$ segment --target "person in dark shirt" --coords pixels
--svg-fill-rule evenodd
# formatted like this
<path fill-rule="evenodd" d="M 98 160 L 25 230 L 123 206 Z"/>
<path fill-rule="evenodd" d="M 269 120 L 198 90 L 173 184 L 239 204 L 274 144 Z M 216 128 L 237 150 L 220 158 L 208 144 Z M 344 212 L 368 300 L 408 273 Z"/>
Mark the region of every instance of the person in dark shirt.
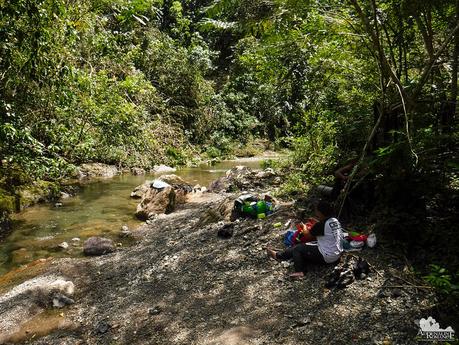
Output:
<path fill-rule="evenodd" d="M 312 263 L 323 264 L 336 262 L 340 257 L 343 251 L 342 244 L 342 229 L 338 220 L 333 217 L 333 209 L 329 203 L 321 201 L 315 206 L 315 214 L 319 221 L 310 229 L 310 235 L 317 237 L 317 244 L 298 244 L 283 251 L 277 252 L 271 248 L 267 247 L 267 253 L 269 257 L 281 261 L 293 259 L 295 272 L 289 276 L 293 278 L 303 277 L 308 263 Z"/>

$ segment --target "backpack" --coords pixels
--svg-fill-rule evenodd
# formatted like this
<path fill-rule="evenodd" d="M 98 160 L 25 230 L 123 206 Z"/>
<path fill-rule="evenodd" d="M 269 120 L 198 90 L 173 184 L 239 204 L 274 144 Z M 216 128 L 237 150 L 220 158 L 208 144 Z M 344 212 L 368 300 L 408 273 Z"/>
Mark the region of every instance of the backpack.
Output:
<path fill-rule="evenodd" d="M 235 214 L 241 217 L 260 218 L 265 218 L 267 214 L 271 214 L 274 210 L 274 206 L 272 202 L 267 201 L 263 200 L 259 200 L 257 197 L 250 194 L 243 194 L 236 199 L 234 203 L 234 208 L 233 210 Z"/>

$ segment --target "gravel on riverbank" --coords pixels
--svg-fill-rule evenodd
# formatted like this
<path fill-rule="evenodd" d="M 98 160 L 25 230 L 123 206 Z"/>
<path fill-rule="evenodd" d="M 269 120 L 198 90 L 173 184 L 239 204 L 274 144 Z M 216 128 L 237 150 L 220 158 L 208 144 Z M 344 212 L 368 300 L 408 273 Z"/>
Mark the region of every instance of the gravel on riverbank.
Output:
<path fill-rule="evenodd" d="M 282 344 L 416 344 L 415 338 L 418 328 L 414 321 L 427 316 L 436 300 L 430 290 L 414 288 L 404 262 L 381 247 L 360 252 L 375 268 L 367 279 L 355 282 L 343 290 L 329 290 L 324 288 L 324 277 L 333 267 L 312 267 L 303 280 L 289 281 L 288 274 L 292 269 L 267 258 L 264 248 L 268 243 L 280 248 L 283 228 L 275 228 L 274 224 L 287 221 L 293 214 L 292 204 L 283 204 L 275 214 L 263 220 L 242 220 L 235 224 L 233 237 L 225 240 L 216 237 L 222 221 L 214 210 L 220 205 L 230 204 L 236 195 L 205 193 L 170 214 L 158 216 L 148 224 L 143 225 L 137 233 L 141 237 L 136 245 L 102 257 L 86 259 L 70 259 L 56 260 L 50 266 L 47 272 L 63 276 L 75 284 L 75 304 L 60 310 L 67 326 L 60 330 L 58 326 L 51 334 L 35 339 L 32 333 L 25 333 L 24 343 L 37 344 Z"/>

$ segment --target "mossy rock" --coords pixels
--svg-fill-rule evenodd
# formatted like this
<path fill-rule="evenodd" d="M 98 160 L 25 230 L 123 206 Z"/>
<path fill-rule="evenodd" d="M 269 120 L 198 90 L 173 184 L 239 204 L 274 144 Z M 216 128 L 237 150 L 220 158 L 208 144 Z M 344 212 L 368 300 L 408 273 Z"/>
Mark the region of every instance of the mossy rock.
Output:
<path fill-rule="evenodd" d="M 21 210 L 37 203 L 50 201 L 58 198 L 60 191 L 60 187 L 56 182 L 44 181 L 40 180 L 35 182 L 28 186 L 22 186 L 18 193 L 19 195 L 19 209 Z"/>
<path fill-rule="evenodd" d="M 11 191 L 14 190 L 15 186 L 30 184 L 33 180 L 29 174 L 28 174 L 21 168 L 17 166 L 9 166 L 8 168 L 4 168 L 0 170 L 0 184 L 6 189 Z"/>
<path fill-rule="evenodd" d="M 0 188 L 0 216 L 2 212 L 9 213 L 14 212 L 15 208 L 15 198 L 6 191 L 5 190 Z"/>
<path fill-rule="evenodd" d="M 14 212 L 15 208 L 14 197 L 10 195 L 4 190 L 0 188 L 0 239 L 8 234 L 10 229 L 11 224 L 10 217 L 9 218 L 10 213 Z"/>

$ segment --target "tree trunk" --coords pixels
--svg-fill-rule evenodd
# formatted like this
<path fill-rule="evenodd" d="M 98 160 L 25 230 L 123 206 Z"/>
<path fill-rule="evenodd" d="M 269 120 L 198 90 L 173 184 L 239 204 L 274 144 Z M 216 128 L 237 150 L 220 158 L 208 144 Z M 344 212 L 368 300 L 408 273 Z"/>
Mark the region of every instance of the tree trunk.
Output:
<path fill-rule="evenodd" d="M 419 17 L 423 14 L 416 14 L 414 17 L 418 27 L 419 31 L 420 31 L 423 38 L 425 48 L 428 54 L 429 58 L 429 60 L 432 60 L 434 55 L 434 51 L 433 47 L 432 36 L 429 35 L 429 31 L 431 31 L 431 29 L 429 30 L 423 22 L 421 17 Z"/>

